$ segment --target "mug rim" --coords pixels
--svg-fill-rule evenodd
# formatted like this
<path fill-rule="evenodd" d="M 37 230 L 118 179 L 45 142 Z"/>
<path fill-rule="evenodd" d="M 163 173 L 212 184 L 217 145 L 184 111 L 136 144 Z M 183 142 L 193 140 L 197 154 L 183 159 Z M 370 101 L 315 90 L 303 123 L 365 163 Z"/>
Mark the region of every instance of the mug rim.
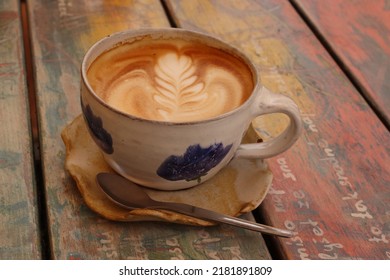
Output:
<path fill-rule="evenodd" d="M 82 81 L 89 92 L 99 103 L 108 109 L 127 118 L 138 121 L 158 124 L 163 125 L 171 125 L 176 126 L 191 124 L 198 124 L 220 120 L 247 108 L 261 87 L 258 70 L 247 55 L 234 46 L 221 39 L 206 33 L 179 28 L 170 28 L 142 28 L 134 30 L 126 30 L 113 33 L 106 36 L 97 41 L 89 47 L 82 60 L 81 67 L 81 77 Z M 119 110 L 105 102 L 92 88 L 88 80 L 87 71 L 92 63 L 104 52 L 129 41 L 133 41 L 148 36 L 152 39 L 157 36 L 163 36 L 169 33 L 177 38 L 181 38 L 177 34 L 182 34 L 189 37 L 192 41 L 193 39 L 201 40 L 206 38 L 207 42 L 202 41 L 201 43 L 221 50 L 239 58 L 247 65 L 251 72 L 254 86 L 248 98 L 243 103 L 232 110 L 210 118 L 200 120 L 180 122 L 153 120 L 140 117 Z M 112 43 L 108 43 L 108 47 L 97 53 L 94 53 L 99 46 L 111 41 L 114 41 Z"/>

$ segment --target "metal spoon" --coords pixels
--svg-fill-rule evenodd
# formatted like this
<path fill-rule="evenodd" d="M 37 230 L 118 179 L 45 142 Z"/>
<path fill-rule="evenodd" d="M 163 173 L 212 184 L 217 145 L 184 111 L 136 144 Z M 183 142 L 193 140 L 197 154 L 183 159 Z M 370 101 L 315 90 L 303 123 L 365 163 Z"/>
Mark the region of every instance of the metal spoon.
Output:
<path fill-rule="evenodd" d="M 115 203 L 128 209 L 132 209 L 143 208 L 168 210 L 194 217 L 210 221 L 214 221 L 231 225 L 263 233 L 285 237 L 292 237 L 292 232 L 287 230 L 275 228 L 226 215 L 187 204 L 179 203 L 155 201 L 139 186 L 119 175 L 112 173 L 99 173 L 96 177 L 98 185 L 102 188 L 103 192 Z"/>

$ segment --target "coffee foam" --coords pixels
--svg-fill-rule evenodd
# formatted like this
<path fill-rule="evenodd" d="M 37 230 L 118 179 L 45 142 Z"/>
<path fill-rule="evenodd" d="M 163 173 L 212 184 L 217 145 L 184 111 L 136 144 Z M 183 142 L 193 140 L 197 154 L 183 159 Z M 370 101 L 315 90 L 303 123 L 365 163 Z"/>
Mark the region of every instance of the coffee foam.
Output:
<path fill-rule="evenodd" d="M 253 89 L 252 75 L 248 67 L 239 59 L 223 51 L 200 44 L 179 39 L 172 40 L 144 40 L 133 43 L 126 43 L 116 47 L 100 55 L 92 64 L 87 73 L 90 84 L 96 93 L 111 106 L 126 113 L 145 119 L 176 122 L 195 121 L 211 118 L 232 110 L 242 104 L 249 96 Z"/>

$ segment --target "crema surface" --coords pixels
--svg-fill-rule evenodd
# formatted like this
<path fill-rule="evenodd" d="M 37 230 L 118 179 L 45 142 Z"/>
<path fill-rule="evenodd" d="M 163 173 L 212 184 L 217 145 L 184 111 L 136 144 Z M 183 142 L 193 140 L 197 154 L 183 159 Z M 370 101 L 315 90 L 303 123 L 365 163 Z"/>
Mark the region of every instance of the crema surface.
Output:
<path fill-rule="evenodd" d="M 202 44 L 179 39 L 159 40 L 145 39 L 134 42 L 122 44 L 100 55 L 91 65 L 87 73 L 89 83 L 98 96 L 111 106 L 126 113 L 140 118 L 159 121 L 182 122 L 203 120 L 214 117 L 232 110 L 246 101 L 253 89 L 252 73 L 246 64 L 239 59 L 221 50 L 209 47 Z"/>

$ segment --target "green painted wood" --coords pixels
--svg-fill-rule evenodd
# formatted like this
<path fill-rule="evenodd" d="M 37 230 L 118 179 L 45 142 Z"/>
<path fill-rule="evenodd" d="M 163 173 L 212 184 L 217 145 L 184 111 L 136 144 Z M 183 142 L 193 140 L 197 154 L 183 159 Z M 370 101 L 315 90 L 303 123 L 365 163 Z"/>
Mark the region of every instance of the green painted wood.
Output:
<path fill-rule="evenodd" d="M 376 110 L 382 117 L 388 128 L 390 127 L 390 53 L 390 2 L 386 0 L 370 1 L 366 0 L 344 1 L 340 0 L 320 1 L 294 0 L 297 6 L 313 25 L 341 62 L 352 78 L 359 87 L 368 100 L 372 103 Z"/>
<path fill-rule="evenodd" d="M 182 1 L 170 0 L 166 3 L 178 26 L 210 33 L 220 37 L 246 52 L 258 66 L 263 84 L 272 90 L 289 96 L 296 101 L 301 111 L 305 128 L 302 137 L 289 151 L 268 160 L 274 176 L 273 186 L 261 206 L 259 213 L 267 223 L 294 231 L 294 237 L 290 239 L 273 238 L 273 250 L 278 252 L 281 258 L 294 259 L 390 259 L 390 253 L 390 133 L 361 96 L 288 1 L 277 0 L 263 1 Z M 280 132 L 286 124 L 286 119 L 281 116 L 273 116 L 256 120 L 264 128 L 258 132 L 266 140 Z"/>
<path fill-rule="evenodd" d="M 21 17 L 21 10 L 18 1 L 10 0 L 0 1 L 0 118 L 1 122 L 0 129 L 0 249 L 0 259 L 41 259 L 41 249 L 39 229 L 36 190 L 32 150 L 33 144 L 30 128 L 28 97 L 25 64 L 23 49 L 23 39 Z"/>
<path fill-rule="evenodd" d="M 266 259 L 270 257 L 260 234 L 229 227 L 196 227 L 166 223 L 144 222 L 121 223 L 105 220 L 87 208 L 74 182 L 64 168 L 65 148 L 60 137 L 61 130 L 81 112 L 79 101 L 80 65 L 84 53 L 90 45 L 102 37 L 117 31 L 130 28 L 151 27 L 168 27 L 169 23 L 160 2 L 156 0 L 141 1 L 62 1 L 34 0 L 28 2 L 36 77 L 41 146 L 45 186 L 47 201 L 49 232 L 52 258 L 57 259 L 240 259 Z"/>

